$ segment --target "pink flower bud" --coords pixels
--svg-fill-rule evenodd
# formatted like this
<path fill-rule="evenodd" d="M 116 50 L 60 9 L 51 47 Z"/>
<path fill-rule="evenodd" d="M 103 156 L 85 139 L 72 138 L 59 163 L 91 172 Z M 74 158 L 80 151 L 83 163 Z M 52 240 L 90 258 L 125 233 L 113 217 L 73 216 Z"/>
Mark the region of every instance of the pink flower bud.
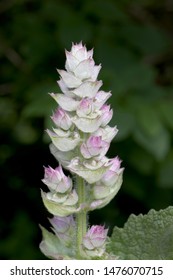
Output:
<path fill-rule="evenodd" d="M 100 257 L 104 254 L 105 250 L 106 241 L 108 230 L 109 229 L 105 229 L 104 226 L 100 226 L 96 225 L 91 227 L 86 234 L 83 239 L 83 244 L 82 242 L 84 252 L 90 257 Z"/>
<path fill-rule="evenodd" d="M 94 61 L 92 57 L 93 55 L 93 50 L 87 51 L 86 47 L 81 44 L 83 43 L 78 43 L 80 44 L 73 44 L 73 45 L 70 52 L 66 51 L 66 62 L 65 67 L 68 72 L 72 72 L 78 79 L 82 80 L 91 79 L 89 80 L 94 81 L 96 80 L 101 67 L 100 65 L 96 67 Z M 68 81 L 66 84 L 69 85 Z M 64 79 L 62 75 L 61 75 L 63 79 Z M 70 79 L 71 81 L 71 76 Z"/>
<path fill-rule="evenodd" d="M 82 42 L 78 43 L 80 44 L 73 44 L 71 49 L 71 53 L 78 61 L 78 63 L 86 59 L 91 58 L 92 58 L 93 54 L 93 50 L 91 50 L 87 52 L 87 51 L 86 47 L 82 45 Z"/>
<path fill-rule="evenodd" d="M 90 136 L 87 141 L 87 142 L 82 144 L 80 148 L 81 154 L 82 154 L 84 158 L 88 159 L 95 156 L 99 156 L 99 158 L 103 157 L 105 155 L 109 148 L 109 143 L 108 143 L 105 141 L 103 141 L 101 136 Z"/>
<path fill-rule="evenodd" d="M 53 227 L 53 230 L 58 237 L 59 237 L 60 241 L 65 243 L 67 244 L 71 243 L 72 239 L 71 237 L 74 235 L 75 227 L 75 222 L 72 215 L 64 217 L 55 216 L 51 219 L 49 219 L 50 222 Z"/>
<path fill-rule="evenodd" d="M 42 180 L 44 184 L 46 184 L 51 191 L 59 192 L 60 193 L 64 193 L 72 188 L 72 183 L 71 179 L 64 174 L 61 166 L 58 167 L 54 169 L 50 167 L 45 167 L 45 170 L 44 179 Z"/>
<path fill-rule="evenodd" d="M 92 111 L 92 99 L 87 98 L 83 98 L 80 103 L 77 109 L 77 115 L 80 117 L 85 117 L 85 116 L 90 114 Z"/>
<path fill-rule="evenodd" d="M 118 131 L 117 127 L 111 127 L 107 125 L 108 126 L 103 127 L 105 128 L 101 127 L 94 133 L 94 135 L 99 136 L 101 136 L 103 140 L 110 143 L 117 133 Z"/>
<path fill-rule="evenodd" d="M 109 92 L 102 91 L 98 91 L 95 97 L 95 104 L 97 108 L 101 108 L 107 100 L 111 95 L 111 93 Z"/>
<path fill-rule="evenodd" d="M 116 157 L 111 160 L 110 161 L 110 168 L 106 171 L 101 180 L 102 180 L 103 183 L 108 186 L 112 186 L 117 180 L 119 176 L 119 175 L 123 170 L 123 168 L 120 168 L 121 162 L 118 157 Z"/>
<path fill-rule="evenodd" d="M 70 216 L 64 217 L 55 216 L 51 219 L 49 219 L 50 222 L 57 233 L 63 233 L 67 232 L 70 228 L 71 227 L 75 225 L 75 223 L 73 217 L 74 216 Z"/>
<path fill-rule="evenodd" d="M 52 118 L 52 119 L 56 125 L 56 126 L 61 128 L 65 130 L 67 130 L 71 127 L 72 123 L 72 122 L 69 116 L 63 109 L 59 107 L 58 109 L 57 107 L 57 109 L 51 118 Z"/>
<path fill-rule="evenodd" d="M 111 119 L 113 115 L 113 110 L 111 109 L 110 111 L 110 105 L 105 105 L 107 104 L 103 105 L 101 108 L 102 116 L 102 125 L 103 127 L 107 125 Z"/>

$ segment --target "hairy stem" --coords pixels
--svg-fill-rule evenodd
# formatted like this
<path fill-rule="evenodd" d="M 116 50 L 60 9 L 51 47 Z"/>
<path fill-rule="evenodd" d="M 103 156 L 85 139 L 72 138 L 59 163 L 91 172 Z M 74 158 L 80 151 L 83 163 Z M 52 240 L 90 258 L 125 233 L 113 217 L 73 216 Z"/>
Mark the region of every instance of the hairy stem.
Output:
<path fill-rule="evenodd" d="M 83 238 L 86 233 L 87 229 L 87 214 L 86 210 L 82 210 L 81 212 L 76 214 L 77 228 L 77 259 L 83 259 L 82 254 L 82 248 L 81 246 Z M 79 205 L 84 204 L 86 199 L 85 196 L 85 188 L 84 179 L 78 176 L 76 178 L 77 194 L 78 192 Z"/>

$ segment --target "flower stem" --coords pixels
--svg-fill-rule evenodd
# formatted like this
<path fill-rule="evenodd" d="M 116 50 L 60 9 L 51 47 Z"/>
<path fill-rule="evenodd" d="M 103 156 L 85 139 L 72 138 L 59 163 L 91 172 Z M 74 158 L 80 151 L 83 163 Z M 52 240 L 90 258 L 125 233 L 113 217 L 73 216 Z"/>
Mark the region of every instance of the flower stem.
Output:
<path fill-rule="evenodd" d="M 86 233 L 87 229 L 87 214 L 86 210 L 81 210 L 80 212 L 76 214 L 77 228 L 77 259 L 83 259 L 82 254 L 82 248 L 81 246 L 83 238 Z M 85 197 L 86 192 L 85 191 L 85 186 L 84 179 L 78 176 L 76 178 L 76 183 L 79 202 L 79 206 L 85 203 L 86 198 Z"/>

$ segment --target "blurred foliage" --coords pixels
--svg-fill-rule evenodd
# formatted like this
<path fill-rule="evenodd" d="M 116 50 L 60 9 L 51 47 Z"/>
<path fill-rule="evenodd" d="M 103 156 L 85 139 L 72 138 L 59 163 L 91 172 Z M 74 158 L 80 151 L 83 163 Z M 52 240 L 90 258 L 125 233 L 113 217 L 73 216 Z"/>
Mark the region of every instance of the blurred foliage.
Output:
<path fill-rule="evenodd" d="M 152 0 L 123 0 L 119 1 L 109 0 L 71 0 L 67 1 L 59 0 L 40 1 L 28 0 L 1 0 L 0 5 L 0 19 L 1 23 L 0 34 L 0 110 L 1 132 L 0 160 L 1 168 L 1 185 L 0 256 L 7 259 L 38 259 L 44 258 L 37 247 L 42 237 L 37 223 L 47 224 L 47 214 L 42 204 L 40 193 L 42 185 L 40 180 L 43 176 L 43 165 L 51 165 L 55 167 L 57 163 L 50 154 L 48 146 L 49 141 L 44 134 L 44 130 L 52 125 L 49 117 L 56 105 L 47 93 L 59 91 L 56 82 L 58 76 L 55 68 L 64 68 L 65 57 L 64 48 L 69 50 L 72 42 L 84 42 L 88 48 L 94 47 L 94 57 L 97 63 L 102 63 L 102 69 L 99 76 L 104 82 L 103 90 L 112 91 L 111 104 L 114 110 L 112 125 L 118 124 L 119 133 L 112 144 L 109 152 L 109 156 L 119 155 L 125 167 L 124 183 L 118 195 L 106 208 L 93 212 L 90 217 L 91 223 L 104 223 L 112 229 L 115 220 L 117 226 L 122 226 L 130 213 L 147 213 L 150 208 L 158 210 L 172 204 L 173 198 L 173 49 L 173 2 L 169 0 L 162 1 Z"/>

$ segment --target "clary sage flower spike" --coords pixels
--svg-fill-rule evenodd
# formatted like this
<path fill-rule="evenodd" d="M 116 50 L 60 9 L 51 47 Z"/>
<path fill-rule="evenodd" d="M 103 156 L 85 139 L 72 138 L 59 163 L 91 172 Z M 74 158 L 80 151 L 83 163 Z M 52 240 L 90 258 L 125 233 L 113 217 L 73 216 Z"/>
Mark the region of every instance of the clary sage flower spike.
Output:
<path fill-rule="evenodd" d="M 81 43 L 77 44 L 73 44 L 71 50 L 66 52 L 65 70 L 57 70 L 60 76 L 58 83 L 62 93 L 50 93 L 50 96 L 57 102 L 57 108 L 51 117 L 54 125 L 52 130 L 47 129 L 47 132 L 52 142 L 50 146 L 50 150 L 57 160 L 59 164 L 54 170 L 52 167 L 45 167 L 43 182 L 48 188 L 48 193 L 42 192 L 42 196 L 43 202 L 48 211 L 54 216 L 50 221 L 54 234 L 50 233 L 43 229 L 43 240 L 40 245 L 41 251 L 46 255 L 54 259 L 109 259 L 109 255 L 106 252 L 106 245 L 108 241 L 107 232 L 109 231 L 102 226 L 95 225 L 88 228 L 86 217 L 89 211 L 101 208 L 108 204 L 114 197 L 120 189 L 122 182 L 123 168 L 121 168 L 121 160 L 117 157 L 109 159 L 106 155 L 112 140 L 118 132 L 116 126 L 111 128 L 108 124 L 112 117 L 113 111 L 107 103 L 106 103 L 111 94 L 100 89 L 102 85 L 102 81 L 96 80 L 102 65 L 95 65 L 93 58 L 93 50 L 87 51 L 86 47 Z M 73 176 L 65 175 L 70 173 Z"/>

